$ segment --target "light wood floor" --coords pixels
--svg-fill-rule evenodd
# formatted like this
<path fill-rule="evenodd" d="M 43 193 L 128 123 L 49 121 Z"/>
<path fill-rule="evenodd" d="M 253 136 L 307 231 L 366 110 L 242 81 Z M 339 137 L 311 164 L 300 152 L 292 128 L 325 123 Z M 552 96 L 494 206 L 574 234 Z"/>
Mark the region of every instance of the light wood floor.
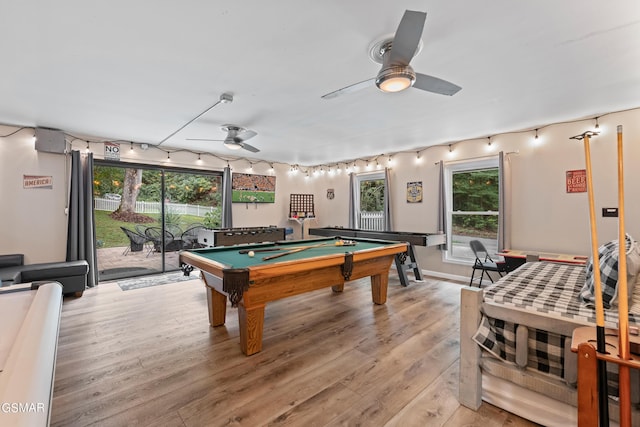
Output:
<path fill-rule="evenodd" d="M 380 306 L 372 304 L 368 279 L 349 283 L 342 294 L 333 294 L 330 288 L 268 304 L 266 310 L 263 351 L 247 358 L 240 352 L 236 309 L 228 308 L 226 326 L 211 328 L 208 323 L 204 285 L 198 280 L 122 292 L 116 283 L 102 284 L 76 299 L 64 299 L 52 411 L 52 426 L 213 426 L 224 425 L 245 426 L 280 425 L 303 426 L 347 425 L 378 426 L 528 426 L 535 425 L 484 403 L 477 413 L 459 405 L 457 399 L 460 284 L 432 279 L 402 288 L 392 273 L 387 304 Z"/>

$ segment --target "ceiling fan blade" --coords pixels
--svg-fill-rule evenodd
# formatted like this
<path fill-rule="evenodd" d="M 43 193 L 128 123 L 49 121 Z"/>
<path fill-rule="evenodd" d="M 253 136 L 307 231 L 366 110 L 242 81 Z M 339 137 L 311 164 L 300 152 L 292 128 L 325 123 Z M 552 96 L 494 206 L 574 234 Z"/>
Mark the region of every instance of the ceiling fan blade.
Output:
<path fill-rule="evenodd" d="M 260 151 L 259 149 L 248 144 L 243 142 L 239 142 L 238 145 L 244 149 L 249 151 L 252 152 L 256 153 Z"/>
<path fill-rule="evenodd" d="M 252 130 L 245 130 L 241 132 L 235 137 L 239 138 L 244 141 L 249 139 L 252 138 L 257 135 L 257 132 L 256 132 Z"/>
<path fill-rule="evenodd" d="M 191 141 L 209 141 L 220 142 L 225 140 L 206 139 L 190 138 L 186 138 L 186 140 Z"/>
<path fill-rule="evenodd" d="M 419 73 L 416 73 L 416 80 L 413 86 L 415 88 L 439 94 L 452 96 L 463 88 L 447 81 L 431 76 Z"/>
<path fill-rule="evenodd" d="M 324 95 L 320 98 L 327 99 L 332 99 L 341 95 L 357 91 L 365 88 L 374 85 L 375 79 L 376 78 L 372 78 L 367 80 L 356 83 L 337 90 Z"/>
<path fill-rule="evenodd" d="M 395 34 L 389 55 L 389 63 L 392 65 L 408 65 L 415 54 L 420 42 L 426 18 L 426 12 L 406 10 Z"/>

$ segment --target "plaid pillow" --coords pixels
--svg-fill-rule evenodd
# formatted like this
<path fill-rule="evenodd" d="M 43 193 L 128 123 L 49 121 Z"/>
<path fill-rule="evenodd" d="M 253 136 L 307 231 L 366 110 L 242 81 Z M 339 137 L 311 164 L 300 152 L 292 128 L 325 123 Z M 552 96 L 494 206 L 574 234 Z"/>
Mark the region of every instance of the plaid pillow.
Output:
<path fill-rule="evenodd" d="M 601 280 L 602 294 L 604 308 L 608 309 L 617 304 L 618 291 L 617 287 L 618 281 L 618 259 L 619 247 L 618 240 L 613 240 L 599 247 L 598 251 Z M 628 297 L 632 294 L 640 258 L 640 249 L 637 243 L 630 235 L 626 234 L 625 243 L 625 251 L 627 255 L 627 275 L 632 279 L 628 281 Z M 590 257 L 586 265 L 586 278 L 585 283 L 580 293 L 581 300 L 591 307 L 595 306 L 595 295 L 594 290 L 595 286 L 593 262 L 593 257 Z"/>

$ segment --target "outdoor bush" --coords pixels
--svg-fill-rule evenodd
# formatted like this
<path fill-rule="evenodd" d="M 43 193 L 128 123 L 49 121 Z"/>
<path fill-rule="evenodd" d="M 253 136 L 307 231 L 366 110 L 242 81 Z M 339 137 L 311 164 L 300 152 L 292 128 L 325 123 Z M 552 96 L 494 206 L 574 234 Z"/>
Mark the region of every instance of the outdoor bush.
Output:
<path fill-rule="evenodd" d="M 206 213 L 204 217 L 203 223 L 205 227 L 212 229 L 219 228 L 221 227 L 221 210 L 216 208 L 216 209 Z"/>

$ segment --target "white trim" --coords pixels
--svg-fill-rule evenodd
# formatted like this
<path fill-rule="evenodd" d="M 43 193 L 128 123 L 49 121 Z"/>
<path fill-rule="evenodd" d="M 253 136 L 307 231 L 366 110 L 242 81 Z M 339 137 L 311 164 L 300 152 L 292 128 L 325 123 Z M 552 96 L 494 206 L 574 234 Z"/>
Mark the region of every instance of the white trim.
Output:
<path fill-rule="evenodd" d="M 423 274 L 423 275 L 446 279 L 462 282 L 461 284 L 468 284 L 469 278 L 470 277 L 468 277 L 435 271 L 429 270 L 421 270 Z"/>

